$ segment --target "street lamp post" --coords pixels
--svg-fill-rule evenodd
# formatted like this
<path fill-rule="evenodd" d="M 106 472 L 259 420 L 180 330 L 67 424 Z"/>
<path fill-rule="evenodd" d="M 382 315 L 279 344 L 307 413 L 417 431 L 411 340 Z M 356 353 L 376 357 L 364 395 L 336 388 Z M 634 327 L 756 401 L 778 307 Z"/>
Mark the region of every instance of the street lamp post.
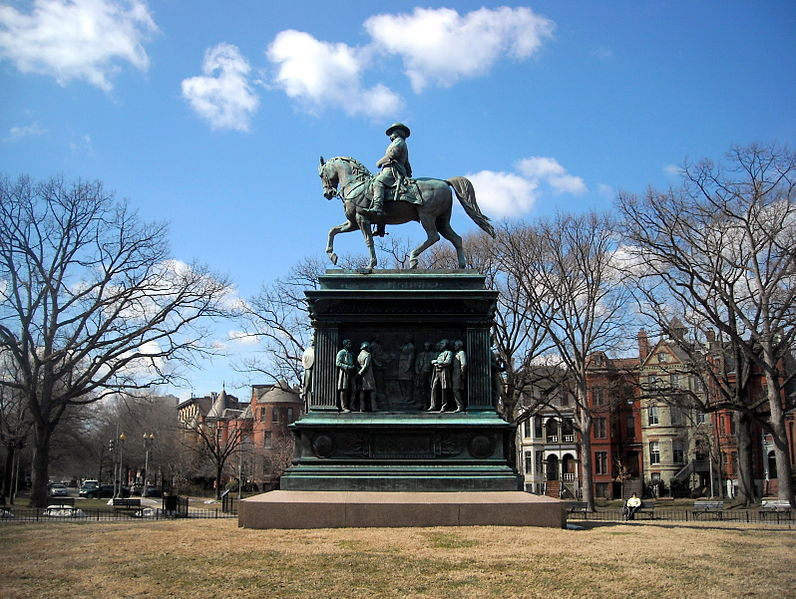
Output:
<path fill-rule="evenodd" d="M 155 438 L 155 434 L 150 432 L 150 433 L 145 432 L 143 435 L 145 451 L 145 464 L 143 481 L 144 485 L 144 492 L 146 492 L 146 488 L 148 485 L 148 478 L 149 470 L 148 468 L 149 454 L 151 447 L 152 442 Z"/>
<path fill-rule="evenodd" d="M 124 479 L 123 466 L 123 448 L 126 437 L 125 433 L 123 432 L 119 434 L 119 479 L 118 496 L 121 497 L 122 493 L 122 488 Z"/>

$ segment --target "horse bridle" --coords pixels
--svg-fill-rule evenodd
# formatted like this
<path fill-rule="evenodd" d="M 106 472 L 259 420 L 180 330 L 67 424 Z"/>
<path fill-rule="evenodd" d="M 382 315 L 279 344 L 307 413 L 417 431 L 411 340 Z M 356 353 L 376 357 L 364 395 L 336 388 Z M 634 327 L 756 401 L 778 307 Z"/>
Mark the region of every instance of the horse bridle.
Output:
<path fill-rule="evenodd" d="M 322 157 L 319 168 L 319 174 L 322 180 L 324 191 L 324 195 L 326 196 L 327 191 L 335 193 L 329 197 L 326 198 L 330 200 L 335 197 L 339 197 L 343 202 L 350 201 L 343 195 L 342 188 L 342 182 L 338 180 L 338 188 L 333 187 L 329 182 L 324 170 L 325 165 L 336 159 L 334 157 L 327 162 L 326 163 Z M 367 179 L 362 180 L 357 182 L 352 191 L 356 191 L 361 187 L 367 184 Z M 349 197 L 356 197 L 357 194 L 348 193 Z"/>
<path fill-rule="evenodd" d="M 324 168 L 327 163 L 324 160 L 322 156 L 320 160 L 319 173 L 320 177 L 321 177 L 324 190 L 324 195 L 329 201 L 335 197 L 339 197 L 344 200 L 342 196 L 341 190 L 341 186 L 338 180 L 338 186 L 340 189 L 333 187 L 329 182 L 325 172 Z M 333 192 L 332 195 L 328 196 L 327 195 L 328 192 Z"/>

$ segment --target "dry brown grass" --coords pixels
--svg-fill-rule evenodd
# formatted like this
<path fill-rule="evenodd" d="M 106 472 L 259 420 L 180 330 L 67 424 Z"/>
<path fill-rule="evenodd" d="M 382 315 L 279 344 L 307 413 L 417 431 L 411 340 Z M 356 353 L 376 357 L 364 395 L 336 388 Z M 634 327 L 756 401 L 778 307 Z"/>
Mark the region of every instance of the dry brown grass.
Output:
<path fill-rule="evenodd" d="M 502 527 L 302 530 L 238 530 L 235 520 L 192 520 L 142 523 L 100 523 L 36 525 L 7 525 L 0 528 L 0 597 L 7 599 L 44 597 L 75 598 L 89 597 L 282 598 L 477 598 L 540 597 L 557 599 L 594 597 L 679 598 L 790 597 L 796 588 L 796 531 L 708 524 L 682 526 L 609 524 L 580 530 Z"/>

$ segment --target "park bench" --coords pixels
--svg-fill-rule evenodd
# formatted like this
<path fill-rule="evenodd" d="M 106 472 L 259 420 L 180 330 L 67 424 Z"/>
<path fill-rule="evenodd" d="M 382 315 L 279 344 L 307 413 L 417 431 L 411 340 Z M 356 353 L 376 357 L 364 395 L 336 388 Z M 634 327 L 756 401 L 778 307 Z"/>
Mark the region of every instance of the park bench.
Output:
<path fill-rule="evenodd" d="M 585 502 L 570 502 L 567 512 L 570 514 L 582 514 L 584 520 L 585 520 L 588 512 L 587 503 Z"/>
<path fill-rule="evenodd" d="M 649 500 L 643 500 L 641 507 L 636 510 L 634 514 L 634 519 L 638 517 L 643 515 L 649 519 L 654 519 L 655 515 L 656 502 Z M 628 519 L 627 516 L 626 507 L 623 507 L 623 511 L 622 518 L 624 520 Z"/>
<path fill-rule="evenodd" d="M 74 508 L 75 502 L 75 497 L 48 497 L 48 505 L 70 506 Z"/>
<path fill-rule="evenodd" d="M 763 500 L 759 512 L 762 519 L 766 519 L 770 515 L 776 515 L 777 519 L 784 515 L 788 519 L 790 519 L 792 509 L 790 503 L 786 500 L 778 500 Z"/>
<path fill-rule="evenodd" d="M 699 518 L 704 515 L 712 515 L 714 519 L 723 520 L 724 501 L 703 500 L 699 500 L 694 502 L 692 513 L 695 518 Z"/>
<path fill-rule="evenodd" d="M 137 511 L 141 509 L 141 503 L 139 498 L 113 498 L 112 503 L 114 511 Z"/>

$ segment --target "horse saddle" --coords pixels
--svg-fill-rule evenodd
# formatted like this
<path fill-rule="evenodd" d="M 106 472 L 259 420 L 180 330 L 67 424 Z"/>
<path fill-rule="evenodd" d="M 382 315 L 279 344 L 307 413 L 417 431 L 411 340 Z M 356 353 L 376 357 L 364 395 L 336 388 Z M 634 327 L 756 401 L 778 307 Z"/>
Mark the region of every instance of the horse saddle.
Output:
<path fill-rule="evenodd" d="M 423 199 L 418 186 L 416 179 L 408 178 L 400 178 L 397 184 L 386 189 L 385 198 L 385 202 L 396 201 L 401 201 L 417 205 L 423 205 Z M 371 184 L 368 189 L 367 195 L 368 203 L 372 202 L 373 194 L 373 185 Z"/>

